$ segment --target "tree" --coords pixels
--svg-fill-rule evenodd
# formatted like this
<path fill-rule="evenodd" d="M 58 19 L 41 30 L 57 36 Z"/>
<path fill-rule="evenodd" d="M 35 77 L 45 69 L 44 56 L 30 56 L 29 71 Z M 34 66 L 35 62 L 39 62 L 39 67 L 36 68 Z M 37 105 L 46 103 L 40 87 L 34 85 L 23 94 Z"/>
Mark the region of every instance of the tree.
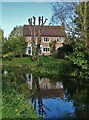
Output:
<path fill-rule="evenodd" d="M 80 33 L 80 37 L 84 43 L 85 48 L 89 58 L 89 1 L 87 2 L 83 2 L 79 4 L 80 5 L 76 7 L 76 12 L 78 16 L 77 18 L 76 16 L 75 22 L 77 27 L 77 31 Z"/>
<path fill-rule="evenodd" d="M 14 27 L 10 34 L 8 38 L 9 39 L 13 37 L 14 38 L 21 36 L 23 36 L 23 26 L 19 25 L 21 26 L 18 26 Z"/>
<path fill-rule="evenodd" d="M 39 22 L 39 28 L 37 38 L 37 47 L 35 43 L 36 39 L 35 26 L 36 19 L 33 15 L 33 21 L 34 19 L 33 24 L 32 26 L 32 18 L 30 18 L 28 19 L 30 32 L 31 32 L 31 38 L 32 44 L 32 48 L 33 52 L 32 50 L 33 56 L 32 54 L 32 59 L 35 60 L 39 58 L 40 48 L 42 38 L 42 34 L 43 30 L 42 32 L 43 27 L 47 20 L 48 19 L 43 20 L 43 15 L 41 19 L 41 17 L 38 18 Z M 33 26 L 33 30 L 32 28 Z"/>
<path fill-rule="evenodd" d="M 2 51 L 2 47 L 4 40 L 4 32 L 0 27 L 0 56 L 1 58 Z"/>
<path fill-rule="evenodd" d="M 24 41 L 23 37 L 19 36 L 20 37 L 13 38 L 13 37 L 8 40 L 8 45 L 9 43 L 8 48 L 11 53 L 12 51 L 15 56 L 19 56 L 22 57 L 25 51 L 26 46 L 25 39 Z"/>
<path fill-rule="evenodd" d="M 22 57 L 25 51 L 26 45 L 26 43 L 23 37 L 23 26 L 18 26 L 14 27 L 14 28 L 11 32 L 8 38 L 8 42 L 6 43 L 10 44 L 8 46 L 9 51 L 14 53 L 15 56 L 19 56 Z"/>
<path fill-rule="evenodd" d="M 70 45 L 66 45 L 68 44 L 61 46 L 63 47 L 58 48 L 57 53 L 57 57 L 60 58 L 64 58 L 73 53 L 73 47 Z"/>
<path fill-rule="evenodd" d="M 69 57 L 74 63 L 74 65 L 75 63 L 78 67 L 77 71 L 76 69 L 73 75 L 75 76 L 79 75 L 78 76 L 88 79 L 89 71 L 89 38 L 88 40 L 89 36 L 89 32 L 88 34 L 89 30 L 88 31 L 89 23 L 89 13 L 88 15 L 89 7 L 89 2 L 81 2 L 76 8 L 77 17 L 76 17 L 74 21 L 75 21 L 76 25 L 76 30 L 78 33 L 78 37 L 76 39 L 77 43 L 76 41 L 75 46 L 73 54 Z"/>
<path fill-rule="evenodd" d="M 51 3 L 52 7 L 53 14 L 51 20 L 52 23 L 58 25 L 63 25 L 66 32 L 69 33 L 74 34 L 75 32 L 74 31 L 75 25 L 73 21 L 76 16 L 75 9 L 75 5 L 71 2 L 54 2 L 56 3 Z"/>
<path fill-rule="evenodd" d="M 83 2 L 72 3 L 74 2 L 67 3 L 54 3 L 52 4 L 53 12 L 52 21 L 58 24 L 63 25 L 64 25 L 65 31 L 67 31 L 67 33 L 69 33 L 75 41 L 76 42 L 77 40 L 77 43 L 82 36 L 84 43 L 84 44 L 86 47 L 88 55 L 89 57 L 89 39 L 88 41 L 89 35 L 89 13 L 88 15 L 89 9 L 89 2 L 85 2 L 87 1 Z"/>
<path fill-rule="evenodd" d="M 7 54 L 7 56 L 11 55 L 9 56 L 13 55 L 13 58 L 15 56 L 22 57 L 25 52 L 26 44 L 26 43 L 23 36 L 23 27 L 21 26 L 17 27 L 19 26 L 14 27 L 14 28 L 11 32 L 8 38 L 9 39 L 5 41 L 2 47 L 3 51 L 3 55 L 6 54 Z"/>
<path fill-rule="evenodd" d="M 4 39 L 4 32 L 0 27 L 0 41 L 3 41 Z"/>
<path fill-rule="evenodd" d="M 88 40 L 89 36 L 89 13 L 88 15 L 89 7 L 89 2 L 80 2 L 76 3 L 70 2 L 72 3 L 62 3 L 62 7 L 60 9 L 60 3 L 56 3 L 56 7 L 55 5 L 53 5 L 53 9 L 55 14 L 53 14 L 53 18 L 54 17 L 56 21 L 59 16 L 59 19 L 64 26 L 65 26 L 65 30 L 69 30 L 70 36 L 72 37 L 70 37 L 73 41 L 74 45 L 72 46 L 74 46 L 74 50 L 72 51 L 74 51 L 69 57 L 70 60 L 75 64 L 77 68 L 74 72 L 74 76 L 83 77 L 83 78 L 88 77 L 89 70 L 88 66 L 89 50 L 89 38 Z M 72 15 L 70 12 L 72 9 Z M 71 28 L 72 25 L 72 30 Z"/>

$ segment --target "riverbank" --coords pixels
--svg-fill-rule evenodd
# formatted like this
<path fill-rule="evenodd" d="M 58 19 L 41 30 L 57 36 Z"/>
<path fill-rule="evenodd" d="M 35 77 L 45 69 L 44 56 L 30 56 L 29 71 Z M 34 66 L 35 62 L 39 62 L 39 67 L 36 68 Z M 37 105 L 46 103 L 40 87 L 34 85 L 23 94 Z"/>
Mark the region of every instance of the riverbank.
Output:
<path fill-rule="evenodd" d="M 7 90 L 6 91 L 4 88 L 3 95 L 3 108 L 2 113 L 3 118 L 10 118 L 10 115 L 12 118 L 17 117 L 24 117 L 28 118 L 30 114 L 30 118 L 38 118 L 38 116 L 36 116 L 35 112 L 32 108 L 31 110 L 31 105 L 23 98 L 29 95 L 30 97 L 30 94 L 25 91 L 29 91 L 26 89 L 26 85 L 22 85 L 22 83 L 19 87 L 19 83 L 17 86 L 18 81 L 17 83 L 13 76 L 14 72 L 15 74 L 15 69 L 13 74 L 13 69 L 12 71 L 11 69 L 12 73 L 12 74 L 8 75 L 13 78 L 10 79 L 12 80 L 8 80 L 8 79 L 8 77 L 4 76 L 3 81 L 4 83 L 3 84 Z M 2 60 L 2 67 L 2 71 L 5 66 L 6 71 L 9 66 L 9 69 L 15 68 L 23 69 L 23 71 L 29 70 L 30 71 L 34 71 L 34 73 L 36 73 L 40 75 L 46 75 L 51 76 L 56 75 L 55 80 L 56 78 L 56 77 L 60 75 L 60 76 L 65 74 L 68 75 L 70 74 L 71 70 L 71 62 L 69 60 L 65 59 L 59 59 L 52 57 L 48 57 L 42 56 L 44 57 L 41 57 L 37 60 L 36 61 L 32 61 L 31 58 L 27 57 L 21 58 L 15 58 L 11 60 L 5 59 Z M 13 88 L 14 84 L 16 85 L 15 88 Z M 9 85 L 8 87 L 8 82 L 9 81 Z M 6 80 L 7 82 L 4 82 Z M 7 91 L 9 90 L 10 88 L 10 91 Z M 25 86 L 24 88 L 22 87 Z M 19 92 L 20 89 L 20 94 Z M 7 99 L 8 97 L 8 101 Z M 12 81 L 14 82 L 11 82 Z"/>
<path fill-rule="evenodd" d="M 66 115 L 65 112 L 61 111 L 61 105 L 62 104 L 61 102 L 59 102 L 63 100 L 63 104 L 65 111 L 68 107 L 70 109 L 67 102 L 67 107 L 64 105 L 65 97 L 66 96 L 67 99 L 65 100 L 71 103 L 71 101 L 74 101 L 74 107 L 71 108 L 78 107 L 78 118 L 80 114 L 80 118 L 81 118 L 81 115 L 86 116 L 87 116 L 86 111 L 86 106 L 84 110 L 85 111 L 81 111 L 82 108 L 80 106 L 84 104 L 84 106 L 86 105 L 87 101 L 84 100 L 87 100 L 87 83 L 84 79 L 84 81 L 82 81 L 78 79 L 68 78 L 63 76 L 61 79 L 59 75 L 57 76 L 50 76 L 46 77 L 40 74 L 40 76 L 36 74 L 35 73 L 35 72 L 32 73 L 28 68 L 27 70 L 25 69 L 8 66 L 4 66 L 3 68 L 2 66 L 2 75 L 3 81 L 2 79 L 3 87 L 3 111 L 2 109 L 3 114 L 3 118 L 11 118 L 18 119 L 16 118 L 23 119 L 32 119 L 30 118 L 36 119 L 37 115 L 36 117 L 35 111 L 36 109 L 36 113 L 41 116 L 41 112 L 39 111 L 44 110 L 49 116 L 51 115 L 55 115 L 55 114 L 56 113 L 55 108 L 58 108 L 59 105 L 60 107 L 61 115 L 58 114 L 60 113 L 56 114 L 56 115 L 59 115 L 59 116 L 57 117 L 61 117 L 61 116 L 62 115 L 66 118 L 67 117 L 69 118 L 71 114 Z M 47 102 L 49 107 L 50 102 L 51 104 L 52 108 L 50 108 L 48 107 L 47 106 L 44 101 L 44 97 L 49 100 L 52 100 L 49 102 Z M 51 101 L 53 100 L 57 100 L 58 101 L 54 101 L 52 104 Z M 55 111 L 50 114 L 49 113 L 50 112 L 54 110 Z M 53 91 L 58 89 L 58 93 L 56 90 L 54 93 Z M 77 88 L 80 91 L 76 92 Z M 77 104 L 75 104 L 75 102 L 77 99 Z M 44 95 L 43 99 L 40 98 Z M 55 106 L 54 102 L 55 103 L 58 102 Z M 30 104 L 28 103 L 32 103 L 32 107 Z M 60 98 L 60 99 L 58 99 L 58 95 Z M 48 113 L 48 108 L 50 110 Z M 77 112 L 77 111 L 74 111 L 74 113 Z M 42 95 L 42 91 L 44 91 L 43 93 Z M 79 113 L 79 109 L 80 107 L 80 111 Z M 53 97 L 53 99 L 50 98 Z M 44 115 L 43 112 L 42 115 Z M 64 95 L 64 100 L 63 98 Z M 53 106 L 54 103 L 54 108 Z M 55 87 L 56 89 L 54 89 Z M 53 92 L 49 92 L 51 91 Z M 58 111 L 58 109 L 56 110 Z M 84 89 L 81 89 L 82 88 Z M 65 95 L 64 94 L 65 92 Z M 56 98 L 57 96 L 57 99 Z M 62 100 L 61 98 L 62 97 Z"/>
<path fill-rule="evenodd" d="M 65 59 L 59 59 L 52 57 L 41 57 L 37 60 L 36 61 L 32 61 L 31 58 L 25 57 L 23 58 L 15 58 L 9 61 L 10 60 L 4 60 L 2 61 L 2 65 L 9 66 L 17 67 L 21 68 L 20 67 L 24 69 L 29 69 L 38 73 L 45 74 L 54 74 L 65 75 L 63 74 L 69 75 L 72 69 L 72 64 L 69 60 Z"/>
<path fill-rule="evenodd" d="M 30 104 L 29 103 L 27 99 L 31 94 L 29 90 L 28 91 L 28 87 L 21 76 L 17 71 L 17 73 L 12 71 L 10 73 L 6 74 L 6 72 L 2 71 L 2 86 L 3 84 L 2 91 L 2 120 L 7 119 L 24 119 L 24 118 L 28 119 L 26 118 L 30 119 L 34 118 L 35 119 L 39 119 L 39 118 L 36 114 L 35 110 L 32 109 L 32 105 Z"/>

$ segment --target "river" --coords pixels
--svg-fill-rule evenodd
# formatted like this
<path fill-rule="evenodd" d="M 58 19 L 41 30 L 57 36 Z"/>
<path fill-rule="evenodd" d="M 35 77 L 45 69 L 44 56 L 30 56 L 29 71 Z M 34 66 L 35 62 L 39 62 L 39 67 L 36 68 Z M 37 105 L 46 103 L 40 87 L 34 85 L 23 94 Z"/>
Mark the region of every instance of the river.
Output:
<path fill-rule="evenodd" d="M 72 78 L 61 76 L 51 75 L 53 76 L 45 75 L 39 75 L 36 73 L 32 72 L 28 70 L 26 70 L 15 68 L 3 68 L 2 73 L 7 76 L 10 77 L 10 73 L 11 75 L 13 71 L 13 73 L 15 78 L 19 80 L 21 80 L 27 85 L 28 89 L 31 94 L 32 95 L 28 98 L 26 98 L 31 105 L 32 103 L 32 107 L 36 112 L 42 119 L 51 118 L 58 119 L 60 120 L 66 118 L 88 118 L 89 116 L 88 114 L 89 110 L 88 95 L 87 97 L 88 92 L 87 88 L 88 86 L 86 81 L 79 79 Z M 19 76 L 19 79 L 15 77 Z"/>

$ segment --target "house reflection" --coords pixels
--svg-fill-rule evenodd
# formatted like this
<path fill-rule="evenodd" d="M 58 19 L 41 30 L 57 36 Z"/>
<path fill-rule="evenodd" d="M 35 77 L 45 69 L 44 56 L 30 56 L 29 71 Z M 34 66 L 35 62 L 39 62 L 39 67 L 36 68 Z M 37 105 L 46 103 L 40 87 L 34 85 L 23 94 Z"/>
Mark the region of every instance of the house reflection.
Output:
<path fill-rule="evenodd" d="M 43 103 L 44 99 L 53 98 L 59 97 L 59 98 L 63 99 L 64 97 L 63 85 L 61 81 L 56 81 L 50 80 L 50 79 L 46 77 L 42 77 L 42 78 L 35 75 L 29 74 L 25 74 L 25 79 L 28 86 L 28 89 L 31 91 L 32 95 L 30 99 L 32 104 L 33 109 L 36 110 L 36 113 L 37 111 L 40 116 L 44 118 L 46 115 L 47 117 L 47 111 L 52 111 L 44 104 Z"/>
<path fill-rule="evenodd" d="M 35 76 L 31 74 L 26 74 L 25 76 L 26 82 L 28 86 L 28 89 L 32 91 L 33 92 L 37 91 L 35 92 L 37 92 L 38 90 L 41 98 L 46 97 L 59 97 L 64 98 L 64 96 L 63 85 L 61 81 L 55 81 L 48 79 L 50 78 L 45 77 L 41 78 L 37 76 Z"/>

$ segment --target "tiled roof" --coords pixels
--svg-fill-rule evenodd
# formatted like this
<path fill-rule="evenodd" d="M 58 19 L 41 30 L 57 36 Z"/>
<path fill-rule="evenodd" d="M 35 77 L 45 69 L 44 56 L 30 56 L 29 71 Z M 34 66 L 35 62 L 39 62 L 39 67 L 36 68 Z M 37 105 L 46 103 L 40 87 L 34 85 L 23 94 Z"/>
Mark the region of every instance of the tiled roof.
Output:
<path fill-rule="evenodd" d="M 66 37 L 66 34 L 64 30 L 63 26 L 43 26 L 42 31 L 42 36 L 53 37 Z M 29 25 L 24 25 L 23 29 L 25 37 L 26 36 L 31 36 L 31 34 L 30 30 Z M 35 31 L 36 35 L 36 37 L 39 33 L 39 27 L 41 26 L 35 25 L 35 29 L 36 33 Z M 34 31 L 34 26 L 32 26 L 32 31 Z"/>

